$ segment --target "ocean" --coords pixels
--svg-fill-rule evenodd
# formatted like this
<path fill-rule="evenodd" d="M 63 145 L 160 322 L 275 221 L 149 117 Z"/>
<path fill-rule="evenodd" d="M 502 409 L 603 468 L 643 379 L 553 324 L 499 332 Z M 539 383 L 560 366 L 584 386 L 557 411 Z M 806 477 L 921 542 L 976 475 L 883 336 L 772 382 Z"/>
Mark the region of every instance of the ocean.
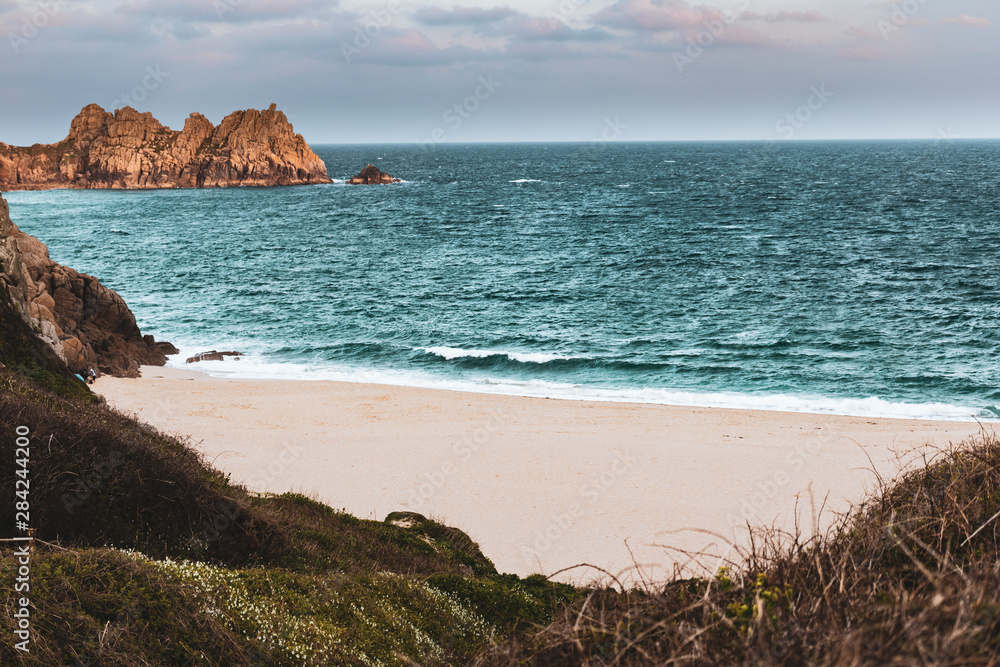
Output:
<path fill-rule="evenodd" d="M 125 297 L 144 332 L 174 343 L 183 351 L 169 365 L 238 377 L 349 380 L 548 397 L 939 419 L 997 419 L 1000 411 L 1000 141 L 943 140 L 916 142 L 791 142 L 367 145 L 314 146 L 337 184 L 286 188 L 148 191 L 49 191 L 6 194 L 15 223 L 47 244 L 53 259 L 96 277 Z M 405 181 L 393 186 L 348 186 L 342 183 L 369 162 Z M 244 360 L 184 365 L 185 357 L 210 349 L 239 350 Z"/>

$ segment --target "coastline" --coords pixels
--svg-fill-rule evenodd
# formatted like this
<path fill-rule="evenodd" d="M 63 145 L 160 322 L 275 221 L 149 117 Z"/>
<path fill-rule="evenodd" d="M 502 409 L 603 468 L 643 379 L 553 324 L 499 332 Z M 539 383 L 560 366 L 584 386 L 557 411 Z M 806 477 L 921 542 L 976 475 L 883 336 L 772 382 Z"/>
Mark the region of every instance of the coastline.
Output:
<path fill-rule="evenodd" d="M 800 525 L 808 532 L 813 524 L 811 504 L 824 508 L 819 524 L 825 525 L 876 485 L 872 467 L 887 481 L 921 456 L 981 431 L 978 423 L 894 419 L 610 402 L 574 401 L 330 381 L 228 379 L 173 368 L 145 367 L 139 380 L 104 377 L 93 388 L 114 406 L 174 435 L 186 436 L 207 462 L 258 492 L 296 491 L 363 518 L 383 519 L 391 511 L 412 510 L 465 530 L 502 572 L 547 574 L 585 562 L 635 581 L 640 576 L 629 568 L 638 561 L 646 578 L 660 578 L 678 565 L 699 569 L 678 551 L 726 553 L 728 540 L 743 541 L 746 523 L 794 529 L 797 505 Z M 579 581 L 597 577 L 595 570 L 578 570 L 559 575 L 560 580 Z"/>

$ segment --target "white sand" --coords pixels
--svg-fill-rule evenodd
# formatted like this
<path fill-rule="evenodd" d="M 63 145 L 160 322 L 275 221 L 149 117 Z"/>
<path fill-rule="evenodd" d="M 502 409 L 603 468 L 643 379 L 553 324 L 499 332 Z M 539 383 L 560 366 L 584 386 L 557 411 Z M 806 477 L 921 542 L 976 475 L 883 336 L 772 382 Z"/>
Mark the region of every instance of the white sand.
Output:
<path fill-rule="evenodd" d="M 254 490 L 274 492 L 297 491 L 363 518 L 382 519 L 390 512 L 408 508 L 465 530 L 502 571 L 523 574 L 552 572 L 584 562 L 636 579 L 629 547 L 648 577 L 659 578 L 677 562 L 678 553 L 660 546 L 726 552 L 728 544 L 701 531 L 744 539 L 743 522 L 793 527 L 796 499 L 800 498 L 804 528 L 811 531 L 810 496 L 838 511 L 874 487 L 873 467 L 890 479 L 919 446 L 943 447 L 980 431 L 978 423 L 902 420 L 515 397 L 354 383 L 217 379 L 189 371 L 146 367 L 140 380 L 101 378 L 94 388 L 114 405 L 171 434 L 187 436 L 209 462 Z M 578 570 L 557 577 L 563 580 L 590 580 L 597 572 Z"/>

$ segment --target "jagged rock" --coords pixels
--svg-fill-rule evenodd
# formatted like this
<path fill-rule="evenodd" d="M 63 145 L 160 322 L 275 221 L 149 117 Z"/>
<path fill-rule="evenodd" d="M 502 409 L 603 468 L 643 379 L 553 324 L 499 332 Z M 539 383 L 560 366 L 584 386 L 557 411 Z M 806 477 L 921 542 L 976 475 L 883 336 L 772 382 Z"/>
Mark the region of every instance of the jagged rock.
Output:
<path fill-rule="evenodd" d="M 234 357 L 234 360 L 238 360 L 243 356 L 241 353 L 234 351 L 228 351 L 220 352 L 213 350 L 212 351 L 199 353 L 193 357 L 188 358 L 185 363 L 189 364 L 204 361 L 223 361 L 227 357 Z"/>
<path fill-rule="evenodd" d="M 381 171 L 375 166 L 369 164 L 356 176 L 346 182 L 349 184 L 388 184 L 401 182 L 401 180 Z"/>
<path fill-rule="evenodd" d="M 42 340 L 46 342 L 74 373 L 82 373 L 92 367 L 103 373 L 123 377 L 138 377 L 140 365 L 165 365 L 166 355 L 179 353 L 173 345 L 142 335 L 131 312 L 119 294 L 100 284 L 97 279 L 56 263 L 49 258 L 47 247 L 39 240 L 20 231 L 10 219 L 7 202 L 0 196 L 0 280 L 22 317 Z"/>
<path fill-rule="evenodd" d="M 192 113 L 179 133 L 165 127 L 148 113 L 140 113 L 130 107 L 120 109 L 111 114 L 94 103 L 83 109 L 73 121 L 67 138 L 58 144 L 15 147 L 0 143 L 0 190 L 28 190 L 62 188 L 148 189 L 165 188 L 293 185 L 331 182 L 324 163 L 311 149 L 300 134 L 296 134 L 283 113 L 273 103 L 266 112 L 253 109 L 231 113 L 216 127 L 201 114 Z"/>

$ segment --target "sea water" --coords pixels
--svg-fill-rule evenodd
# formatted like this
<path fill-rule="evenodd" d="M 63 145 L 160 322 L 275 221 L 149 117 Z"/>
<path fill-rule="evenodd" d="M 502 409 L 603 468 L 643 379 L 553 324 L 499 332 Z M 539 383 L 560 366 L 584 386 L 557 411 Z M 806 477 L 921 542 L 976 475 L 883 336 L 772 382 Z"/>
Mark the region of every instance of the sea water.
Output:
<path fill-rule="evenodd" d="M 319 186 L 198 190 L 17 192 L 7 195 L 15 223 L 48 244 L 52 258 L 98 278 L 124 296 L 144 332 L 175 343 L 182 351 L 169 365 L 240 377 L 352 380 L 562 398 L 741 407 L 879 416 L 969 419 L 997 418 L 1000 396 L 1000 142 L 942 141 L 913 142 L 346 145 L 315 147 L 337 183 Z M 342 182 L 370 162 L 405 181 L 391 186 L 348 186 Z M 243 351 L 243 360 L 185 365 L 185 357 L 210 349 Z"/>

